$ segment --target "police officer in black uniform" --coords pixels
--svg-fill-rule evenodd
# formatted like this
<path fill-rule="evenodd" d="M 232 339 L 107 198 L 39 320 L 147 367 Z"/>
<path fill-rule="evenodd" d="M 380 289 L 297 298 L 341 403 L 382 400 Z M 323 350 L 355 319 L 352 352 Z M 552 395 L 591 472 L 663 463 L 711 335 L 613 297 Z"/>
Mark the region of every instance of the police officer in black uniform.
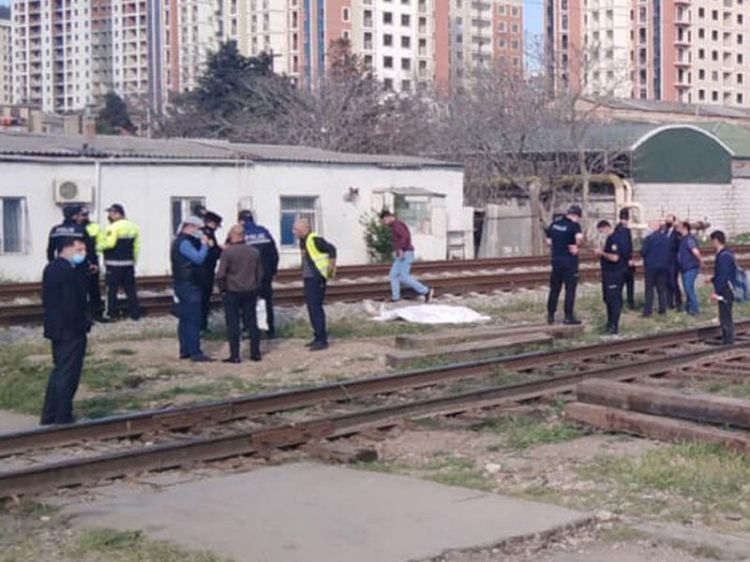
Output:
<path fill-rule="evenodd" d="M 208 330 L 208 318 L 210 311 L 210 305 L 211 297 L 213 293 L 216 269 L 222 250 L 216 237 L 216 232 L 221 226 L 223 218 L 216 213 L 203 209 L 197 215 L 204 220 L 204 226 L 201 231 L 206 235 L 208 249 L 208 253 L 203 263 L 200 267 L 201 286 L 202 292 L 202 313 L 201 330 Z"/>
<path fill-rule="evenodd" d="M 551 256 L 552 270 L 550 280 L 550 289 L 547 306 L 548 315 L 547 319 L 549 324 L 553 324 L 555 320 L 555 315 L 562 286 L 565 285 L 564 324 L 578 324 L 582 323 L 574 315 L 575 297 L 579 271 L 579 264 L 578 251 L 583 239 L 582 231 L 579 222 L 582 215 L 582 208 L 577 205 L 571 205 L 566 216 L 552 223 L 546 231 L 546 242 L 551 248 Z"/>
<path fill-rule="evenodd" d="M 628 260 L 628 266 L 625 271 L 624 278 L 624 285 L 626 293 L 626 299 L 627 305 L 630 310 L 635 310 L 635 278 L 636 268 L 632 256 Z M 632 233 L 629 228 L 630 212 L 628 209 L 621 209 L 619 215 L 619 224 L 616 228 L 626 228 L 629 237 L 631 251 L 633 246 L 632 239 Z"/>
<path fill-rule="evenodd" d="M 595 250 L 595 254 L 600 257 L 600 261 L 602 272 L 602 283 L 603 295 L 607 310 L 607 324 L 605 332 L 614 335 L 619 333 L 619 322 L 623 304 L 623 287 L 632 251 L 629 229 L 620 225 L 613 230 L 611 224 L 605 220 L 601 220 L 597 225 L 597 230 L 606 237 L 604 248 Z"/>
<path fill-rule="evenodd" d="M 90 263 L 91 255 L 96 256 L 96 246 L 95 242 L 89 235 L 85 226 L 81 224 L 82 220 L 81 213 L 84 208 L 80 205 L 68 205 L 63 208 L 63 222 L 53 227 L 49 234 L 47 250 L 47 258 L 49 263 L 55 260 L 59 253 L 61 244 L 66 238 L 72 238 L 81 240 L 85 244 L 86 248 L 87 260 L 76 268 L 86 271 Z"/>

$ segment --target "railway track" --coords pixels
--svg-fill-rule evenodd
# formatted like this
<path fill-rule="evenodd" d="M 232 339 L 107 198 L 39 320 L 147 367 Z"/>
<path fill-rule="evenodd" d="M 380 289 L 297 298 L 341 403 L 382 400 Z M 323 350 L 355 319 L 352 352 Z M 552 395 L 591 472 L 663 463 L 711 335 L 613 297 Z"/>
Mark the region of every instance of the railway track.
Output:
<path fill-rule="evenodd" d="M 438 296 L 446 294 L 487 293 L 499 290 L 512 290 L 520 288 L 533 288 L 546 285 L 549 280 L 549 273 L 546 269 L 530 271 L 507 271 L 524 263 L 526 267 L 548 267 L 548 257 L 519 257 L 488 260 L 461 260 L 438 262 L 420 262 L 415 270 L 420 272 L 464 274 L 457 276 L 437 277 L 430 279 L 430 285 L 434 287 Z M 388 280 L 371 280 L 370 276 L 387 275 L 388 267 L 383 265 L 365 265 L 340 268 L 338 278 L 329 285 L 326 298 L 330 302 L 359 302 L 366 299 L 382 300 L 390 298 L 390 286 Z M 0 301 L 5 299 L 7 304 L 0 304 L 0 325 L 38 323 L 43 317 L 43 310 L 39 302 L 12 304 L 7 302 L 11 295 L 38 295 L 40 289 L 37 283 L 0 285 Z M 160 295 L 142 295 L 139 300 L 144 315 L 162 315 L 169 312 L 173 303 L 171 295 L 166 292 Z M 299 285 L 277 284 L 274 294 L 275 304 L 282 306 L 296 306 L 304 303 L 303 295 Z M 586 282 L 598 281 L 600 274 L 594 256 L 583 257 L 579 280 Z M 141 292 L 149 290 L 167 291 L 171 282 L 168 277 L 141 278 L 139 288 Z M 739 255 L 739 261 L 745 267 L 750 266 L 750 246 L 741 246 L 736 248 L 738 254 L 746 247 L 748 255 Z M 410 290 L 404 290 L 404 297 L 415 296 Z M 215 295 L 215 305 L 220 306 L 220 299 Z M 285 269 L 283 278 L 293 273 Z M 300 273 L 294 270 L 295 280 Z"/>
<path fill-rule="evenodd" d="M 731 358 L 736 362 L 737 355 L 750 356 L 750 320 L 738 323 L 738 332 L 743 334 L 739 344 L 730 348 L 715 345 L 719 327 L 707 327 L 553 351 L 521 354 L 270 394 L 243 397 L 217 402 L 125 415 L 61 427 L 46 428 L 9 434 L 0 434 L 0 455 L 5 465 L 17 467 L 0 473 L 0 498 L 83 484 L 149 471 L 156 471 L 238 456 L 256 454 L 393 426 L 407 418 L 450 414 L 532 400 L 569 391 L 582 380 L 593 378 L 628 380 L 666 375 L 696 364 L 705 369 Z M 510 372 L 523 380 L 515 384 L 493 385 L 493 378 Z"/>

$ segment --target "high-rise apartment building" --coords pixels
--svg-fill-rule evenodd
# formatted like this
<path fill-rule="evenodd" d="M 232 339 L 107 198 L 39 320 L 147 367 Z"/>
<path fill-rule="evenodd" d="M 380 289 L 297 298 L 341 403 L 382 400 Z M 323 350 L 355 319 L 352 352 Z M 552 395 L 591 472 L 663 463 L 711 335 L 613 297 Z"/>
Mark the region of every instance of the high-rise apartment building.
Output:
<path fill-rule="evenodd" d="M 546 39 L 548 71 L 554 88 L 581 87 L 583 91 L 592 94 L 687 103 L 700 103 L 742 106 L 750 104 L 750 75 L 745 64 L 750 56 L 748 24 L 750 20 L 750 3 L 738 0 L 646 0 L 546 0 Z"/>
<path fill-rule="evenodd" d="M 0 104 L 10 104 L 12 100 L 12 76 L 11 72 L 12 64 L 12 27 L 8 12 L 0 12 Z"/>
<path fill-rule="evenodd" d="M 453 83 L 458 83 L 474 68 L 495 64 L 510 69 L 522 70 L 524 63 L 524 46 L 523 5 L 521 0 L 451 0 L 451 40 L 452 44 L 450 62 Z"/>

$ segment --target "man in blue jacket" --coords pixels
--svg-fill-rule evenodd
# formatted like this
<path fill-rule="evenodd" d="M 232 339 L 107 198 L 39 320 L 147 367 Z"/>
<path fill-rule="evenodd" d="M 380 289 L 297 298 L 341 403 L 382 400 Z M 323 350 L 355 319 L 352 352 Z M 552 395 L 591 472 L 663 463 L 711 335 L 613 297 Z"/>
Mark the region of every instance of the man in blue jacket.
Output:
<path fill-rule="evenodd" d="M 654 290 L 655 288 L 658 296 L 658 312 L 661 316 L 666 313 L 667 305 L 667 288 L 669 272 L 669 239 L 667 234 L 661 227 L 658 221 L 650 221 L 649 226 L 651 232 L 643 241 L 641 252 L 644 262 L 645 284 L 645 301 L 643 313 L 644 318 L 651 316 L 653 310 Z"/>
<path fill-rule="evenodd" d="M 602 274 L 602 281 L 603 295 L 607 310 L 607 325 L 604 331 L 611 335 L 617 335 L 619 331 L 619 322 L 623 305 L 623 287 L 626 273 L 632 253 L 632 248 L 630 244 L 630 233 L 628 229 L 620 226 L 614 229 L 608 221 L 602 219 L 597 225 L 598 232 L 606 238 L 604 247 L 595 249 L 595 253 L 600 259 Z"/>
<path fill-rule="evenodd" d="M 269 231 L 264 227 L 255 223 L 252 211 L 248 210 L 241 210 L 238 216 L 238 222 L 245 225 L 246 243 L 253 246 L 260 252 L 263 277 L 261 284 L 257 293 L 258 297 L 264 299 L 266 304 L 266 315 L 268 328 L 267 335 L 269 339 L 275 338 L 275 328 L 273 304 L 273 280 L 278 271 L 279 255 L 276 243 Z"/>
<path fill-rule="evenodd" d="M 78 267 L 86 262 L 86 245 L 81 237 L 57 237 L 55 244 L 56 257 L 45 267 L 42 285 L 42 299 L 44 310 L 44 337 L 51 341 L 54 368 L 49 377 L 41 419 L 41 425 L 73 423 L 73 399 L 78 387 L 87 346 L 87 334 L 90 328 L 90 322 L 87 313 L 87 282 L 85 274 Z"/>
<path fill-rule="evenodd" d="M 734 297 L 732 285 L 736 276 L 736 263 L 735 256 L 726 246 L 726 235 L 718 229 L 710 235 L 711 242 L 716 254 L 714 269 L 714 274 L 711 280 L 713 287 L 712 300 L 718 304 L 720 322 L 722 334 L 722 343 L 726 345 L 734 344 L 734 328 L 732 314 L 732 308 Z"/>

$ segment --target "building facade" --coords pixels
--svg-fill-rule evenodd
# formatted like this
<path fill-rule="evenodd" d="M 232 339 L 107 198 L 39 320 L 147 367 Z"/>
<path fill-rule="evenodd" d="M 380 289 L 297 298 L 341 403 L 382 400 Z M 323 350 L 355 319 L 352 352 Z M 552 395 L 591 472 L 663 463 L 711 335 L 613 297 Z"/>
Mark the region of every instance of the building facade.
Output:
<path fill-rule="evenodd" d="M 338 247 L 338 264 L 368 263 L 368 256 L 360 220 L 369 213 L 373 216 L 385 206 L 399 209 L 410 227 L 419 259 L 443 259 L 447 257 L 449 233 L 463 233 L 467 244 L 466 255 L 473 255 L 471 210 L 463 206 L 463 170 L 460 166 L 429 159 L 393 156 L 343 154 L 302 147 L 249 145 L 181 140 L 157 140 L 134 137 L 99 137 L 0 134 L 0 173 L 14 180 L 0 183 L 0 264 L 5 278 L 21 281 L 38 280 L 46 261 L 47 236 L 50 226 L 60 221 L 62 206 L 74 200 L 89 205 L 96 220 L 103 221 L 106 207 L 114 202 L 124 205 L 128 218 L 140 225 L 143 239 L 137 273 L 144 275 L 169 274 L 169 249 L 178 224 L 198 203 L 222 215 L 230 226 L 239 209 L 252 209 L 259 222 L 268 228 L 279 245 L 282 267 L 299 267 L 300 253 L 291 229 L 296 218 L 303 216 L 311 220 L 313 228 Z M 72 193 L 56 189 L 64 182 L 76 186 Z M 33 147 L 34 157 L 25 152 Z"/>
<path fill-rule="evenodd" d="M 744 107 L 750 105 L 750 84 L 746 64 L 750 55 L 748 25 L 750 14 L 750 5 L 739 0 L 726 0 L 720 4 L 708 0 L 545 0 L 545 36 L 548 72 L 553 89 L 574 88 L 592 95 L 626 97 L 643 100 Z"/>
<path fill-rule="evenodd" d="M 0 13 L 0 105 L 10 104 L 12 100 L 12 26 L 10 18 L 5 16 L 10 14 Z"/>

